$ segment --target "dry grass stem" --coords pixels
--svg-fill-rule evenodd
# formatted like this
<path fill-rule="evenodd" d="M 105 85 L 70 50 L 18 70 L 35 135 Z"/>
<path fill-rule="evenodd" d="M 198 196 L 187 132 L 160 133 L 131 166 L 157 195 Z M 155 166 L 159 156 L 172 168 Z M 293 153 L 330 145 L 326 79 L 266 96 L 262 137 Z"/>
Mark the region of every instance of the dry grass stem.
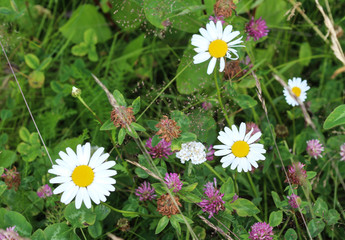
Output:
<path fill-rule="evenodd" d="M 210 227 L 221 234 L 221 235 L 225 237 L 225 239 L 232 240 L 234 239 L 232 238 L 228 235 L 220 228 L 214 225 L 209 221 L 207 219 L 200 215 L 198 215 L 201 220 Z"/>

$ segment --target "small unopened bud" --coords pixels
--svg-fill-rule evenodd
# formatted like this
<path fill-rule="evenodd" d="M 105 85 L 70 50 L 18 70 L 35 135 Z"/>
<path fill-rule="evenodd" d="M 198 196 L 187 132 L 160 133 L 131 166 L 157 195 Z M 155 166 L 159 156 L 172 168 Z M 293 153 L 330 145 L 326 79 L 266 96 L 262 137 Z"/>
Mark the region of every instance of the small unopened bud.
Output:
<path fill-rule="evenodd" d="M 77 98 L 78 97 L 81 95 L 81 90 L 80 89 L 73 86 L 72 89 L 72 93 L 71 94 L 72 96 Z"/>

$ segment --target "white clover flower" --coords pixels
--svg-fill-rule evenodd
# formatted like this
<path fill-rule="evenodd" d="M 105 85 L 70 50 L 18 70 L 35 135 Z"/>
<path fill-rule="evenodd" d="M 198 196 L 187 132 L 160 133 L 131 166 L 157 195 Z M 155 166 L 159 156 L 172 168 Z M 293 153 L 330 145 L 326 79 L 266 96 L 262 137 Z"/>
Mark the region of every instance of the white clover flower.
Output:
<path fill-rule="evenodd" d="M 256 161 L 261 160 L 265 160 L 265 156 L 263 154 L 267 152 L 264 148 L 263 144 L 255 143 L 256 140 L 260 138 L 262 132 L 258 132 L 251 136 L 253 129 L 246 134 L 246 124 L 242 122 L 239 129 L 239 131 L 235 125 L 232 125 L 232 129 L 225 127 L 224 130 L 219 132 L 218 140 L 222 142 L 225 145 L 216 145 L 212 148 L 220 149 L 213 154 L 216 156 L 223 156 L 221 159 L 222 167 L 225 168 L 231 165 L 231 169 L 234 170 L 236 167 L 238 172 L 242 171 L 246 172 L 251 170 L 253 165 L 257 169 L 258 165 Z"/>
<path fill-rule="evenodd" d="M 181 145 L 181 149 L 180 151 L 176 153 L 176 157 L 180 159 L 183 164 L 187 161 L 192 160 L 190 161 L 194 164 L 200 164 L 206 161 L 206 150 L 205 146 L 202 143 L 194 141 L 192 142 L 184 143 Z"/>
<path fill-rule="evenodd" d="M 98 148 L 91 157 L 91 147 L 90 143 L 86 143 L 84 146 L 78 145 L 76 154 L 70 147 L 66 149 L 67 154 L 64 152 L 60 151 L 59 154 L 61 158 L 56 160 L 57 164 L 52 166 L 52 168 L 47 171 L 58 176 L 51 179 L 49 183 L 56 184 L 62 184 L 53 191 L 54 194 L 63 193 L 61 197 L 61 202 L 68 204 L 76 197 L 75 205 L 78 210 L 81 206 L 83 201 L 87 208 L 91 208 L 91 200 L 97 204 L 106 201 L 106 196 L 110 196 L 110 192 L 115 191 L 115 187 L 111 185 L 116 183 L 116 180 L 110 177 L 117 174 L 116 170 L 108 170 L 116 164 L 115 161 L 105 161 L 110 155 L 107 153 L 102 154 L 105 148 Z"/>
<path fill-rule="evenodd" d="M 215 67 L 217 59 L 220 59 L 220 67 L 219 71 L 222 72 L 225 67 L 225 57 L 226 57 L 232 60 L 237 60 L 239 57 L 234 47 L 245 47 L 242 45 L 236 45 L 243 42 L 241 36 L 238 40 L 231 41 L 241 33 L 237 31 L 232 32 L 233 26 L 229 25 L 225 27 L 224 32 L 223 30 L 222 21 L 217 21 L 216 25 L 212 20 L 206 25 L 206 29 L 200 27 L 199 31 L 201 35 L 197 34 L 192 35 L 191 44 L 197 48 L 193 49 L 199 54 L 193 57 L 195 65 L 206 61 L 211 58 L 210 62 L 206 73 L 210 75 L 213 71 Z M 235 57 L 230 56 L 233 54 Z"/>
<path fill-rule="evenodd" d="M 79 97 L 81 94 L 81 90 L 80 89 L 73 86 L 72 89 L 72 93 L 70 94 L 74 97 Z"/>
<path fill-rule="evenodd" d="M 290 89 L 298 99 L 302 102 L 304 102 L 305 101 L 307 97 L 306 92 L 311 88 L 307 85 L 307 81 L 305 80 L 301 81 L 303 80 L 300 78 L 295 78 L 295 77 L 291 80 L 290 78 L 288 81 L 288 85 Z M 283 91 L 283 93 L 288 104 L 294 106 L 295 106 L 299 105 L 297 101 L 290 95 L 289 91 L 285 88 Z"/>

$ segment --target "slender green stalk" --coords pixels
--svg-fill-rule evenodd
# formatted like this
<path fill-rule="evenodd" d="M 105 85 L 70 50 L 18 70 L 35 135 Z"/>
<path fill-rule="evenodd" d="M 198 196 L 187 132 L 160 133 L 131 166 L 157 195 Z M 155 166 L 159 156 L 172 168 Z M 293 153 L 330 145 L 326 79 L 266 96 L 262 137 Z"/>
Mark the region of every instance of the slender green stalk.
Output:
<path fill-rule="evenodd" d="M 84 239 L 87 240 L 87 239 L 84 233 L 82 228 L 79 228 L 82 233 Z"/>
<path fill-rule="evenodd" d="M 228 124 L 228 126 L 231 126 L 232 125 L 230 120 L 224 107 L 221 97 L 220 89 L 218 83 L 217 75 L 217 71 L 215 69 L 214 72 L 214 77 L 217 93 L 219 103 L 224 116 Z"/>
<path fill-rule="evenodd" d="M 297 230 L 298 236 L 299 238 L 297 239 L 302 239 L 301 236 L 301 232 L 300 234 L 301 231 L 297 218 L 295 214 L 293 215 L 294 217 L 294 219 Z"/>
<path fill-rule="evenodd" d="M 263 222 L 262 221 L 256 214 L 252 216 L 259 222 Z"/>
<path fill-rule="evenodd" d="M 246 173 L 251 186 L 252 190 L 254 194 L 255 198 L 258 198 L 258 194 L 255 187 L 251 176 L 249 172 Z"/>
<path fill-rule="evenodd" d="M 212 166 L 211 166 L 206 162 L 204 162 L 204 165 L 212 172 L 224 183 L 225 183 L 225 180 L 214 170 Z"/>
<path fill-rule="evenodd" d="M 290 217 L 289 215 L 287 219 L 286 219 L 284 224 L 277 237 L 278 237 L 279 240 L 280 238 L 279 239 L 280 236 L 282 234 L 286 227 L 289 222 L 289 221 L 291 217 L 291 214 Z"/>

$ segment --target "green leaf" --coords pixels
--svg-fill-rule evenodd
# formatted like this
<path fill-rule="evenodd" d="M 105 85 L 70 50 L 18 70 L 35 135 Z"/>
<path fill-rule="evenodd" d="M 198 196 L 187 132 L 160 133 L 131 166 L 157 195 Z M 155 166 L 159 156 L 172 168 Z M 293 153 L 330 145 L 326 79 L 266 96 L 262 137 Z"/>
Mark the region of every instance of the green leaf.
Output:
<path fill-rule="evenodd" d="M 190 192 L 194 190 L 198 184 L 198 182 L 185 186 L 183 186 L 183 191 L 188 192 Z"/>
<path fill-rule="evenodd" d="M 234 193 L 235 191 L 234 185 L 233 181 L 231 177 L 230 176 L 224 184 L 223 183 L 220 189 L 220 192 L 225 194 Z"/>
<path fill-rule="evenodd" d="M 97 40 L 97 36 L 94 30 L 94 29 L 91 28 L 91 29 L 86 30 L 84 33 L 84 42 L 88 45 L 93 45 L 97 44 L 98 38 Z"/>
<path fill-rule="evenodd" d="M 137 123 L 133 122 L 132 121 L 131 126 L 135 129 L 133 130 L 145 132 L 146 130 L 144 127 Z"/>
<path fill-rule="evenodd" d="M 126 133 L 129 135 L 134 138 L 138 138 L 139 137 L 135 129 L 131 126 L 128 127 L 130 128 L 126 128 Z"/>
<path fill-rule="evenodd" d="M 124 106 L 127 107 L 127 104 L 124 97 L 120 91 L 116 90 L 114 90 L 113 95 L 115 99 L 120 106 Z"/>
<path fill-rule="evenodd" d="M 283 218 L 283 214 L 282 211 L 275 211 L 271 212 L 269 219 L 269 224 L 271 227 L 275 227 L 281 224 Z"/>
<path fill-rule="evenodd" d="M 6 7 L 0 7 L 0 14 L 3 14 L 8 15 L 12 13 L 13 11 L 10 9 Z"/>
<path fill-rule="evenodd" d="M 326 221 L 327 225 L 333 225 L 337 223 L 340 219 L 340 215 L 335 209 L 331 209 L 325 214 L 324 219 Z"/>
<path fill-rule="evenodd" d="M 313 210 L 316 216 L 320 217 L 324 217 L 326 214 L 328 210 L 328 208 L 327 204 L 323 199 L 319 197 L 316 201 L 313 207 Z"/>
<path fill-rule="evenodd" d="M 251 216 L 253 216 L 260 212 L 260 211 L 252 202 L 248 200 L 243 198 L 238 198 L 234 203 L 230 203 L 230 206 L 234 209 L 235 209 L 238 215 L 242 217 Z"/>
<path fill-rule="evenodd" d="M 96 221 L 101 221 L 105 219 L 109 214 L 112 211 L 106 206 L 102 205 L 98 205 L 95 207 L 95 211 L 94 211 L 96 215 Z"/>
<path fill-rule="evenodd" d="M 279 195 L 275 192 L 273 191 L 271 191 L 271 194 L 274 201 L 276 207 L 281 209 L 283 205 L 281 200 L 280 199 Z"/>
<path fill-rule="evenodd" d="M 186 202 L 191 203 L 201 202 L 202 201 L 200 197 L 194 194 L 189 192 L 188 194 L 179 194 L 179 197 Z"/>
<path fill-rule="evenodd" d="M 66 223 L 56 223 L 58 224 L 53 224 L 48 226 L 44 231 L 45 235 L 46 235 L 47 239 L 52 240 L 70 240 L 70 236 L 72 232 L 73 234 L 73 228 L 68 226 Z"/>
<path fill-rule="evenodd" d="M 311 60 L 312 55 L 312 51 L 310 46 L 308 42 L 305 42 L 300 45 L 299 55 L 299 59 L 303 59 L 305 60 L 300 60 L 301 65 L 306 66 L 308 66 Z"/>
<path fill-rule="evenodd" d="M 154 131 L 158 131 L 158 128 L 155 127 L 156 124 L 157 126 L 158 122 L 159 121 L 150 120 L 146 120 L 146 123 L 150 129 Z"/>
<path fill-rule="evenodd" d="M 311 237 L 315 237 L 320 233 L 322 232 L 325 226 L 325 224 L 321 219 L 315 218 L 317 219 L 312 219 L 308 224 L 309 232 L 310 230 Z"/>
<path fill-rule="evenodd" d="M 76 209 L 74 204 L 69 204 L 66 208 L 64 212 L 64 215 L 66 219 L 70 222 L 73 227 L 76 227 L 83 228 L 94 224 L 96 219 L 96 214 L 91 211 L 91 209 L 87 209 L 83 204 L 80 209 Z"/>
<path fill-rule="evenodd" d="M 76 43 L 80 43 L 84 41 L 84 32 L 89 29 L 93 29 L 97 36 L 98 42 L 102 43 L 106 41 L 112 37 L 112 34 L 106 21 L 103 15 L 99 13 L 97 7 L 89 4 L 82 4 L 74 11 L 70 19 L 59 29 L 64 37 L 67 39 L 71 39 L 72 42 Z"/>
<path fill-rule="evenodd" d="M 101 127 L 100 130 L 103 131 L 111 130 L 116 129 L 115 125 L 114 124 L 111 120 L 107 120 Z"/>
<path fill-rule="evenodd" d="M 142 18 L 138 18 L 139 14 L 143 14 L 143 8 L 144 0 L 139 0 L 137 1 L 116 1 L 112 2 L 113 6 L 113 10 L 114 14 L 111 14 L 111 16 L 120 28 L 124 29 L 125 30 L 133 30 L 139 27 L 143 22 L 144 17 Z"/>
<path fill-rule="evenodd" d="M 206 113 L 201 113 L 196 111 L 189 115 L 189 117 L 193 123 L 190 127 L 189 131 L 195 133 L 197 136 L 198 140 L 200 140 L 200 142 L 204 142 L 210 145 L 214 143 L 217 137 L 217 125 L 215 121 L 212 116 L 210 116 Z"/>
<path fill-rule="evenodd" d="M 31 240 L 47 240 L 47 236 L 46 238 L 44 231 L 43 233 L 43 230 L 39 229 L 38 230 L 37 229 L 31 237 Z"/>
<path fill-rule="evenodd" d="M 256 86 L 256 82 L 254 78 L 251 77 L 247 77 L 243 79 L 236 85 L 240 88 L 252 88 Z"/>
<path fill-rule="evenodd" d="M 32 54 L 28 54 L 24 56 L 25 63 L 32 69 L 35 70 L 40 66 L 40 61 L 36 55 Z"/>
<path fill-rule="evenodd" d="M 7 211 L 4 216 L 4 220 L 7 226 L 8 227 L 12 226 L 16 226 L 15 229 L 21 236 L 27 237 L 31 236 L 32 228 L 31 224 L 29 223 L 23 215 L 17 212 L 13 211 Z"/>
<path fill-rule="evenodd" d="M 94 62 L 98 61 L 99 58 L 96 50 L 96 46 L 94 45 L 93 45 L 89 47 L 88 56 L 89 60 Z"/>
<path fill-rule="evenodd" d="M 181 135 L 181 139 L 182 143 L 191 142 L 191 141 L 195 141 L 197 138 L 196 134 L 189 132 L 183 132 Z"/>
<path fill-rule="evenodd" d="M 79 44 L 72 47 L 71 51 L 73 55 L 78 56 L 84 56 L 89 53 L 89 48 L 87 44 L 83 42 Z"/>
<path fill-rule="evenodd" d="M 1 111 L 0 118 L 4 121 L 11 118 L 13 115 L 12 111 L 8 109 L 2 109 Z"/>
<path fill-rule="evenodd" d="M 155 234 L 158 234 L 165 229 L 165 228 L 168 224 L 169 222 L 169 218 L 166 216 L 165 216 L 161 218 L 158 223 L 155 231 Z"/>
<path fill-rule="evenodd" d="M 0 196 L 4 193 L 7 188 L 7 186 L 4 182 L 0 181 Z M 0 176 L 2 175 L 1 173 Z"/>
<path fill-rule="evenodd" d="M 287 4 L 285 1 L 281 0 L 264 0 L 259 6 L 256 10 L 256 12 L 255 16 L 262 17 L 262 19 L 266 21 L 268 27 L 273 26 L 280 26 L 279 23 L 285 18 L 285 13 L 287 12 L 288 8 Z"/>
<path fill-rule="evenodd" d="M 324 129 L 330 129 L 337 126 L 345 124 L 345 104 L 343 104 L 334 109 L 326 119 L 323 126 Z"/>
<path fill-rule="evenodd" d="M 144 50 L 143 45 L 145 38 L 145 34 L 141 34 L 136 38 L 131 40 L 126 46 L 123 51 L 124 55 L 125 53 L 124 57 L 126 57 L 126 59 L 130 67 L 135 64 L 136 61 L 138 61 L 138 59 L 143 50 Z"/>
<path fill-rule="evenodd" d="M 30 140 L 30 132 L 26 129 L 28 128 L 22 127 L 21 127 L 19 131 L 19 135 L 21 139 L 25 142 L 29 142 Z"/>
<path fill-rule="evenodd" d="M 242 94 L 238 94 L 234 99 L 235 102 L 243 109 L 248 109 L 253 107 L 257 105 L 257 101 L 250 96 L 248 95 Z"/>
<path fill-rule="evenodd" d="M 16 153 L 13 151 L 7 150 L 4 150 L 0 151 L 0 167 L 7 168 L 9 167 L 16 161 L 17 157 Z"/>
<path fill-rule="evenodd" d="M 126 135 L 126 131 L 122 128 L 121 128 L 118 135 L 118 144 L 121 145 L 122 144 L 124 140 Z"/>
<path fill-rule="evenodd" d="M 162 140 L 161 137 L 160 139 L 158 135 L 154 135 L 151 142 L 152 147 L 154 147 Z"/>
<path fill-rule="evenodd" d="M 97 221 L 96 220 L 95 224 L 88 227 L 88 232 L 93 239 L 95 239 L 101 236 L 102 234 L 102 226 L 101 222 Z"/>
<path fill-rule="evenodd" d="M 180 224 L 178 220 L 175 216 L 176 215 L 172 215 L 170 219 L 170 222 L 172 226 L 176 229 L 179 234 L 181 234 L 181 228 Z"/>
<path fill-rule="evenodd" d="M 291 228 L 287 230 L 284 236 L 284 240 L 296 240 L 297 238 L 297 234 L 294 229 Z"/>
<path fill-rule="evenodd" d="M 185 216 L 183 217 L 186 219 L 184 220 L 181 214 L 177 214 L 175 215 L 174 215 L 178 222 L 179 221 L 181 223 L 185 224 L 185 221 L 186 220 L 189 224 L 195 223 L 192 221 L 192 220 Z"/>
<path fill-rule="evenodd" d="M 29 79 L 28 79 L 30 87 L 35 88 L 40 88 L 44 85 L 45 77 L 43 72 L 39 71 L 34 71 L 29 75 Z"/>
<path fill-rule="evenodd" d="M 206 73 L 209 61 L 204 62 L 199 64 L 193 64 L 193 56 L 196 54 L 190 45 L 185 51 L 182 58 L 177 71 L 176 75 L 177 79 L 176 80 L 177 90 L 182 94 L 189 94 L 202 91 L 203 89 L 214 88 L 213 79 L 213 75 L 209 75 Z"/>
<path fill-rule="evenodd" d="M 38 69 L 42 71 L 48 67 L 52 60 L 52 59 L 53 58 L 49 57 L 45 59 L 44 59 L 42 63 L 40 65 Z"/>
<path fill-rule="evenodd" d="M 140 96 L 138 97 L 133 101 L 132 105 L 133 109 L 133 113 L 134 115 L 137 114 L 140 110 Z"/>
<path fill-rule="evenodd" d="M 199 227 L 201 226 L 197 226 L 193 228 L 193 230 L 195 233 L 197 237 L 197 239 L 203 240 L 206 239 L 206 232 L 205 228 Z"/>
<path fill-rule="evenodd" d="M 307 171 L 307 178 L 308 180 L 313 178 L 318 174 L 314 171 Z"/>

